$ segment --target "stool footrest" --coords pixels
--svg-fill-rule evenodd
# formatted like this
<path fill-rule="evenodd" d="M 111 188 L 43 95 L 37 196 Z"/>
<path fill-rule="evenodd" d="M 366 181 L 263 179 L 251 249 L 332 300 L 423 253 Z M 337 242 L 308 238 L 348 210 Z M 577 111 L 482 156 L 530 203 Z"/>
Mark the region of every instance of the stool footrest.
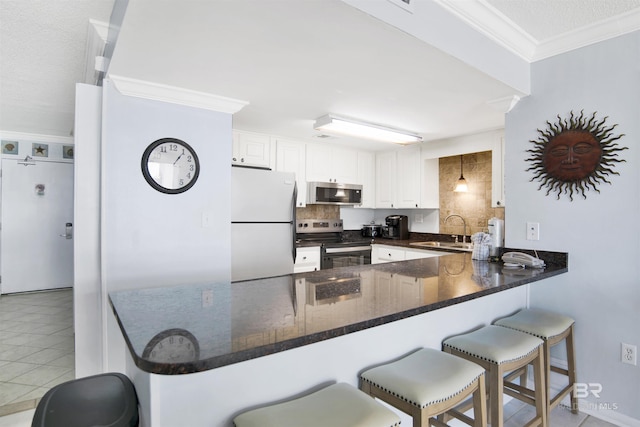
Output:
<path fill-rule="evenodd" d="M 569 371 L 566 369 L 558 367 L 551 365 L 550 368 L 551 371 L 554 372 L 568 376 Z"/>
<path fill-rule="evenodd" d="M 506 376 L 504 377 L 504 381 L 507 382 L 509 382 L 516 378 L 520 377 L 524 372 L 526 368 L 526 365 L 525 367 L 518 369 L 515 370 Z"/>
<path fill-rule="evenodd" d="M 505 384 L 504 393 L 523 402 L 535 407 L 536 404 L 535 399 L 529 396 L 531 394 L 531 390 L 520 387 L 514 384 L 513 388 Z"/>
<path fill-rule="evenodd" d="M 474 425 L 474 419 L 454 409 L 449 411 L 448 414 L 469 425 L 472 426 Z"/>
<path fill-rule="evenodd" d="M 562 399 L 572 391 L 573 387 L 573 385 L 569 384 L 571 385 L 568 385 L 559 392 L 558 392 L 556 396 L 551 399 L 550 406 L 551 410 L 552 409 L 559 404 Z M 573 411 L 576 408 L 572 408 Z"/>

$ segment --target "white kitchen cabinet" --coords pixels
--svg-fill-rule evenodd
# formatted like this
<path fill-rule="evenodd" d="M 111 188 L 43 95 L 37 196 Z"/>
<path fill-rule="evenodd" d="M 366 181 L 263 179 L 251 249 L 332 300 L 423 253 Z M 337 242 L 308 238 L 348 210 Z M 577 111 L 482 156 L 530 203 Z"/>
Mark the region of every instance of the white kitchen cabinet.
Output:
<path fill-rule="evenodd" d="M 397 175 L 396 170 L 396 152 L 384 152 L 376 154 L 375 196 L 375 208 L 394 208 Z"/>
<path fill-rule="evenodd" d="M 307 144 L 306 155 L 306 180 L 311 181 L 330 182 L 347 183 L 351 184 L 356 182 L 358 178 L 358 158 L 356 150 L 348 149 L 329 145 L 311 144 Z"/>
<path fill-rule="evenodd" d="M 272 168 L 272 153 L 271 140 L 268 135 L 239 131 L 233 131 L 232 164 L 236 165 L 268 168 Z"/>
<path fill-rule="evenodd" d="M 388 262 L 401 261 L 405 261 L 405 252 L 404 248 L 399 247 L 382 245 L 374 244 L 372 247 L 371 260 L 372 264 L 376 264 Z"/>
<path fill-rule="evenodd" d="M 426 209 L 440 209 L 439 190 L 439 158 L 425 158 L 423 155 L 421 162 L 421 208 Z"/>
<path fill-rule="evenodd" d="M 419 249 L 412 249 L 395 246 L 377 244 L 373 244 L 372 249 L 371 260 L 372 264 L 376 264 L 388 262 L 400 261 L 435 257 L 449 254 L 448 252 L 442 251 L 434 251 Z"/>
<path fill-rule="evenodd" d="M 308 272 L 320 270 L 320 246 L 314 246 L 312 247 L 301 247 L 296 249 L 296 259 L 294 265 L 294 273 Z"/>
<path fill-rule="evenodd" d="M 405 249 L 405 260 L 421 259 L 425 258 L 438 257 L 449 253 L 442 251 L 433 251 L 418 249 Z"/>
<path fill-rule="evenodd" d="M 421 156 L 419 147 L 404 147 L 396 152 L 396 160 L 397 164 L 396 169 L 397 173 L 396 192 L 396 208 L 419 208 L 421 204 Z"/>
<path fill-rule="evenodd" d="M 380 153 L 376 153 L 376 208 L 423 208 L 422 195 L 424 186 L 438 186 L 437 182 L 424 182 L 425 175 L 423 171 L 424 167 L 420 147 L 404 147 L 398 150 Z M 430 200 L 429 208 L 433 207 Z"/>
<path fill-rule="evenodd" d="M 306 207 L 307 185 L 305 177 L 306 175 L 306 149 L 305 144 L 286 140 L 276 139 L 276 170 L 278 171 L 295 173 L 297 188 L 297 196 L 296 207 Z"/>
<path fill-rule="evenodd" d="M 357 173 L 358 177 L 356 183 L 363 186 L 362 195 L 362 203 L 360 207 L 365 208 L 375 208 L 375 156 L 373 152 L 368 152 L 358 151 L 357 156 L 358 165 L 357 166 Z"/>

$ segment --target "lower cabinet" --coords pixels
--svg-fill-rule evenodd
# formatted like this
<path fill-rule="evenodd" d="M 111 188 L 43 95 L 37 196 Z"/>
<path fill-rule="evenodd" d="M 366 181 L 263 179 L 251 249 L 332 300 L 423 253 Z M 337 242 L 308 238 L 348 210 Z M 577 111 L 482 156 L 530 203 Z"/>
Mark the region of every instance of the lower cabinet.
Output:
<path fill-rule="evenodd" d="M 371 247 L 372 249 L 371 260 L 372 264 L 377 264 L 382 263 L 409 260 L 441 256 L 447 254 L 447 252 L 437 251 L 433 251 L 418 249 L 410 249 L 401 247 L 376 244 Z"/>
<path fill-rule="evenodd" d="M 294 266 L 294 273 L 308 272 L 320 270 L 320 246 L 314 246 L 312 247 L 305 247 L 297 248 L 296 251 L 297 254 Z"/>

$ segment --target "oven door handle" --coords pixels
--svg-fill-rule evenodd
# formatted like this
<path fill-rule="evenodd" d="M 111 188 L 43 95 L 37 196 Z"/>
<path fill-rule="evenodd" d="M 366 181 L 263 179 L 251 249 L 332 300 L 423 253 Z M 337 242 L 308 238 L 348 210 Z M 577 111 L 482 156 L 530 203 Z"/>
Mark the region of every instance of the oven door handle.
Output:
<path fill-rule="evenodd" d="M 325 248 L 325 253 L 329 254 L 342 253 L 360 252 L 365 251 L 370 251 L 371 247 L 369 246 L 363 246 L 359 247 L 354 247 L 332 248 Z"/>

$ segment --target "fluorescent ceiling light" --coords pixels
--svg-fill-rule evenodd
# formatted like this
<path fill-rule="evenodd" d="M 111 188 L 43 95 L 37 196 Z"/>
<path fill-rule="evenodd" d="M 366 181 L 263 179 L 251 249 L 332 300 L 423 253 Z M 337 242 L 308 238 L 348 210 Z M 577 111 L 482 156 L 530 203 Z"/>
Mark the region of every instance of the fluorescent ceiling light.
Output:
<path fill-rule="evenodd" d="M 422 137 L 415 134 L 386 127 L 331 115 L 326 115 L 316 120 L 314 125 L 314 129 L 328 133 L 334 133 L 351 136 L 359 138 L 401 144 L 409 144 L 423 141 Z"/>

